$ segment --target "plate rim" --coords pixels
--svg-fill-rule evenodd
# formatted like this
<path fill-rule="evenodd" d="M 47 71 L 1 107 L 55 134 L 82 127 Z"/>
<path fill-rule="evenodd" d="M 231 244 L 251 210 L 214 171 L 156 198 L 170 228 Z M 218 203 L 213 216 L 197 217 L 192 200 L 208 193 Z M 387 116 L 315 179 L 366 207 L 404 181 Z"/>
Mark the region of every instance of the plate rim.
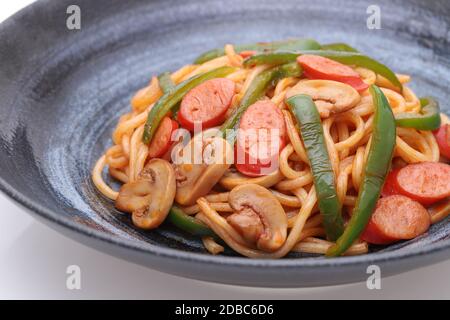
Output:
<path fill-rule="evenodd" d="M 268 271 L 277 268 L 299 269 L 319 268 L 323 269 L 331 267 L 349 268 L 357 266 L 387 262 L 391 263 L 410 260 L 420 256 L 425 261 L 422 265 L 435 263 L 437 261 L 426 261 L 426 257 L 430 257 L 444 251 L 450 251 L 450 238 L 441 240 L 424 246 L 383 252 L 379 252 L 363 255 L 332 258 L 315 257 L 270 259 L 252 259 L 244 257 L 222 256 L 216 256 L 205 253 L 190 252 L 164 247 L 149 243 L 144 244 L 100 231 L 73 221 L 60 214 L 56 211 L 48 208 L 31 199 L 7 182 L 0 173 L 0 191 L 13 201 L 29 211 L 33 212 L 49 222 L 57 225 L 81 235 L 100 242 L 145 254 L 173 260 L 182 260 L 187 262 L 206 263 L 223 267 L 266 267 L 259 272 Z M 12 27 L 15 22 L 29 12 L 38 8 L 47 7 L 55 3 L 49 0 L 38 0 L 20 10 L 12 16 L 3 21 L 0 25 L 0 32 Z M 414 269 L 415 265 L 408 269 Z"/>
<path fill-rule="evenodd" d="M 149 243 L 144 244 L 109 234 L 75 222 L 40 204 L 35 201 L 30 199 L 12 186 L 0 176 L 0 190 L 11 199 L 20 205 L 53 223 L 86 236 L 108 244 L 118 245 L 120 247 L 133 250 L 142 253 L 150 254 L 165 258 L 171 259 L 201 262 L 223 266 L 238 267 L 253 267 L 286 268 L 331 267 L 335 266 L 346 267 L 350 267 L 358 265 L 372 264 L 410 259 L 419 256 L 430 256 L 450 249 L 450 239 L 445 239 L 428 245 L 406 250 L 392 251 L 354 256 L 346 256 L 330 258 L 320 257 L 293 258 L 269 259 L 252 259 L 244 257 L 223 256 L 218 256 L 201 253 L 183 251 L 178 249 L 168 248 Z"/>

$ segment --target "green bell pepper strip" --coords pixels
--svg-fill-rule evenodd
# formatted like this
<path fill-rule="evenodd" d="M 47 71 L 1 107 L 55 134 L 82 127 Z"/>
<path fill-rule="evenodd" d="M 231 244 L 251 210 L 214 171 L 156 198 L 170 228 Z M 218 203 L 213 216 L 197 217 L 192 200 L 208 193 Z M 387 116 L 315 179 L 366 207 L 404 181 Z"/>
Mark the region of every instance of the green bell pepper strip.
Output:
<path fill-rule="evenodd" d="M 263 53 L 255 55 L 244 60 L 244 66 L 249 66 L 265 64 L 278 65 L 296 61 L 297 56 L 308 54 L 322 56 L 346 65 L 353 65 L 366 68 L 387 79 L 401 92 L 404 88 L 393 71 L 383 64 L 369 57 L 357 52 L 335 51 L 326 51 L 316 50 L 314 51 L 278 51 L 270 53 Z"/>
<path fill-rule="evenodd" d="M 268 52 L 276 50 L 320 50 L 321 48 L 320 44 L 314 40 L 310 39 L 290 39 L 290 40 L 262 43 L 256 43 L 240 45 L 235 45 L 234 47 L 235 51 L 239 53 L 243 51 L 255 51 L 259 53 L 262 52 Z M 206 52 L 197 58 L 194 62 L 196 64 L 201 64 L 218 57 L 225 55 L 225 52 L 223 48 L 218 49 L 214 49 Z"/>
<path fill-rule="evenodd" d="M 163 93 L 164 94 L 168 94 L 172 93 L 175 89 L 176 86 L 174 82 L 172 81 L 170 72 L 166 72 L 161 74 L 158 76 L 159 85 Z M 180 103 L 178 103 L 172 108 L 173 114 L 173 119 L 177 119 L 178 113 L 180 107 Z"/>
<path fill-rule="evenodd" d="M 291 112 L 295 115 L 310 164 L 317 196 L 319 209 L 323 217 L 323 223 L 328 240 L 334 241 L 340 237 L 344 229 L 344 224 L 341 213 L 342 205 L 338 198 L 335 183 L 335 178 L 333 168 L 329 157 L 319 113 L 315 104 L 310 96 L 301 94 L 289 98 L 286 102 Z"/>
<path fill-rule="evenodd" d="M 376 85 L 371 85 L 369 89 L 372 95 L 375 108 L 372 139 L 364 172 L 358 196 L 352 216 L 342 235 L 336 242 L 325 254 L 330 257 L 339 256 L 345 252 L 363 232 L 369 221 L 374 210 L 387 175 L 389 171 L 395 146 L 396 136 L 396 128 L 394 116 L 387 100 L 382 91 Z"/>
<path fill-rule="evenodd" d="M 240 119 L 247 109 L 251 105 L 263 96 L 269 87 L 275 85 L 275 83 L 281 79 L 289 77 L 298 77 L 302 75 L 302 70 L 298 63 L 294 62 L 269 69 L 262 72 L 253 80 L 241 101 L 239 105 L 234 112 L 222 125 L 220 130 L 230 143 L 234 144 L 235 134 L 236 134 L 235 130 L 230 134 L 229 130 L 236 128 Z"/>
<path fill-rule="evenodd" d="M 320 51 L 276 51 L 275 52 L 263 53 L 257 54 L 247 58 L 244 60 L 243 65 L 246 67 L 250 67 L 252 66 L 265 64 L 272 65 L 277 65 L 295 62 L 298 56 L 312 52 L 317 53 L 315 52 L 322 52 Z"/>
<path fill-rule="evenodd" d="M 401 127 L 410 128 L 414 128 L 420 130 L 424 130 L 429 131 L 438 129 L 441 125 L 441 121 L 439 104 L 434 98 L 430 97 L 424 97 L 420 99 L 421 109 L 419 115 L 410 113 L 400 113 L 395 115 L 395 119 L 397 126 Z"/>
<path fill-rule="evenodd" d="M 236 70 L 234 67 L 224 66 L 193 77 L 184 81 L 178 85 L 171 91 L 164 94 L 152 108 L 149 113 L 144 129 L 143 138 L 143 143 L 149 144 L 161 121 L 167 113 L 177 106 L 187 92 L 206 81 L 215 78 L 225 77 Z"/>
<path fill-rule="evenodd" d="M 175 84 L 173 82 L 171 78 L 171 74 L 168 72 L 167 72 L 160 74 L 158 77 L 159 85 L 163 93 L 164 94 L 172 92 L 175 88 Z"/>
<path fill-rule="evenodd" d="M 329 51 L 336 51 L 353 52 L 357 52 L 359 51 L 352 47 L 347 44 L 343 43 L 329 43 L 331 44 L 326 44 L 322 45 L 322 50 Z"/>
<path fill-rule="evenodd" d="M 168 221 L 180 229 L 187 232 L 192 235 L 197 236 L 209 236 L 215 238 L 213 239 L 218 239 L 217 235 L 208 227 L 200 221 L 184 213 L 182 209 L 176 206 L 172 206 L 167 217 L 167 221 Z"/>

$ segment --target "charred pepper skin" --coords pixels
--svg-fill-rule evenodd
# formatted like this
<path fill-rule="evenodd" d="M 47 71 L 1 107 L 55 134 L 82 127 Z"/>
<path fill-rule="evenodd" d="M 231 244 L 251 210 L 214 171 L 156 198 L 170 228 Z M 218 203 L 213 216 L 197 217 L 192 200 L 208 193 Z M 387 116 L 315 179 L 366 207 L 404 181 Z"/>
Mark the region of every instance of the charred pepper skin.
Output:
<path fill-rule="evenodd" d="M 330 249 L 325 253 L 329 257 L 334 257 L 342 255 L 362 233 L 367 225 L 375 208 L 387 175 L 389 171 L 395 146 L 396 136 L 396 128 L 395 119 L 389 104 L 383 92 L 376 85 L 371 85 L 369 89 L 372 95 L 375 108 L 375 114 L 373 128 L 372 139 L 359 193 L 352 216 L 342 235 Z"/>
<path fill-rule="evenodd" d="M 192 89 L 206 81 L 211 79 L 224 77 L 237 70 L 234 67 L 224 66 L 193 77 L 184 81 L 178 85 L 172 90 L 164 94 L 152 108 L 149 113 L 144 129 L 143 137 L 143 141 L 146 145 L 150 143 L 163 118 L 168 114 L 168 112 L 175 108 L 185 95 Z"/>
<path fill-rule="evenodd" d="M 328 240 L 334 241 L 340 237 L 344 229 L 344 224 L 341 213 L 342 205 L 339 200 L 336 189 L 335 176 L 328 152 L 326 144 L 319 112 L 311 97 L 307 95 L 301 94 L 289 98 L 286 102 L 292 114 L 294 114 L 297 120 L 298 126 L 308 157 L 312 173 L 320 211 L 323 217 L 323 222 Z"/>

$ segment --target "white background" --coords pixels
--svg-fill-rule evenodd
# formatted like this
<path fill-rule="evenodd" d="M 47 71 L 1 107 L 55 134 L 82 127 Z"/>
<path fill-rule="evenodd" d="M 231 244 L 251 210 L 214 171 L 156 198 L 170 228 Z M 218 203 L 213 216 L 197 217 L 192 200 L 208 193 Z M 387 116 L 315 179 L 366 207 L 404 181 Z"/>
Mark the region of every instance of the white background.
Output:
<path fill-rule="evenodd" d="M 385 279 L 382 278 L 382 290 L 367 290 L 365 283 L 333 287 L 298 289 L 266 289 L 228 286 L 202 282 L 171 276 L 144 268 L 93 250 L 66 238 L 34 220 L 26 213 L 2 194 L 0 194 L 0 298 L 49 299 L 53 298 L 68 299 L 101 299 L 105 298 L 120 299 L 293 299 L 318 299 L 333 298 L 342 299 L 351 298 L 355 299 L 426 298 L 450 298 L 450 261 Z M 82 272 L 82 288 L 78 291 L 70 291 L 66 289 L 66 267 L 73 264 L 80 265 Z M 29 0 L 1 0 L 0 5 L 0 22 L 15 12 L 33 1 Z"/>

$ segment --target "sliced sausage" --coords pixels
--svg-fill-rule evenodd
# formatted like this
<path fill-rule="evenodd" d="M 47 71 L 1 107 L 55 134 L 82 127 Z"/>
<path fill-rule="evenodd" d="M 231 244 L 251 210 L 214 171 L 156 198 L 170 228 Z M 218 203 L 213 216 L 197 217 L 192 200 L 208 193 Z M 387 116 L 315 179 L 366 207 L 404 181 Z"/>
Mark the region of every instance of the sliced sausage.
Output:
<path fill-rule="evenodd" d="M 337 81 L 348 84 L 358 91 L 361 92 L 367 89 L 368 85 L 362 80 L 360 75 L 350 67 L 325 57 L 314 55 L 302 55 L 297 58 L 297 62 L 301 65 L 304 71 L 304 75 L 309 79 L 320 79 Z"/>
<path fill-rule="evenodd" d="M 434 132 L 435 137 L 439 147 L 440 153 L 440 154 L 448 159 L 450 159 L 450 125 L 448 124 L 443 124 L 439 129 Z"/>
<path fill-rule="evenodd" d="M 244 50 L 246 51 L 242 51 L 238 54 L 243 58 L 244 58 L 244 59 L 252 56 L 256 54 L 257 52 L 253 50 Z"/>
<path fill-rule="evenodd" d="M 171 140 L 172 134 L 174 131 L 178 129 L 178 123 L 170 118 L 166 116 L 162 121 L 155 134 L 155 135 L 150 144 L 148 158 L 160 158 L 169 150 L 173 143 Z"/>
<path fill-rule="evenodd" d="M 232 80 L 224 78 L 217 78 L 206 81 L 188 92 L 182 100 L 178 116 L 178 120 L 182 127 L 193 132 L 195 123 L 200 123 L 204 129 L 220 125 L 225 119 L 226 112 L 230 106 L 235 92 L 235 84 Z"/>
<path fill-rule="evenodd" d="M 371 218 L 369 223 L 361 237 L 361 239 L 373 244 L 386 244 L 401 240 L 405 240 L 412 239 L 426 232 L 430 226 L 431 220 L 428 211 L 419 203 L 405 196 L 399 195 L 392 195 L 378 200 L 376 208 Z"/>
<path fill-rule="evenodd" d="M 397 185 L 397 175 L 400 169 L 393 169 L 388 175 L 386 178 L 381 194 L 384 198 L 385 197 L 392 195 L 396 195 L 401 194 L 401 193 Z"/>
<path fill-rule="evenodd" d="M 428 162 L 422 162 L 424 163 L 411 164 L 399 170 L 397 174 L 396 185 L 400 193 L 425 205 L 428 205 L 450 196 L 450 165 L 442 163 Z"/>
<path fill-rule="evenodd" d="M 278 164 L 277 162 L 280 150 L 285 147 L 287 134 L 284 120 L 282 112 L 274 103 L 269 100 L 261 100 L 250 106 L 241 118 L 236 146 L 236 156 L 235 165 L 238 171 L 249 176 L 255 177 L 269 174 L 277 169 Z"/>

